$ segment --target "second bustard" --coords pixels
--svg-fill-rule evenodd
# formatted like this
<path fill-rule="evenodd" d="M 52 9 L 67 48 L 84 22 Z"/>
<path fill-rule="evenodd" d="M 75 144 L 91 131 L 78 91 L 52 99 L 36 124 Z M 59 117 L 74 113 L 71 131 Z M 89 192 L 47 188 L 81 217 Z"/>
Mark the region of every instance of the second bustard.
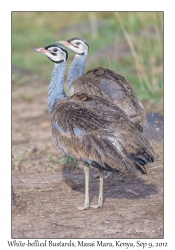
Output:
<path fill-rule="evenodd" d="M 132 86 L 128 83 L 124 77 L 117 73 L 111 70 L 100 67 L 94 68 L 90 70 L 84 74 L 84 69 L 86 58 L 88 54 L 89 47 L 88 43 L 84 40 L 80 38 L 72 38 L 66 41 L 62 40 L 57 42 L 62 44 L 73 51 L 75 55 L 74 59 L 70 67 L 67 80 L 71 94 L 73 94 L 81 91 L 82 92 L 90 94 L 94 94 L 104 98 L 109 101 L 111 101 L 123 110 L 140 131 L 143 131 L 142 127 L 145 116 L 144 108 L 134 92 Z"/>
<path fill-rule="evenodd" d="M 121 109 L 112 103 L 98 96 L 80 92 L 68 97 L 65 95 L 64 88 L 64 75 L 66 68 L 66 61 L 68 56 L 67 51 L 63 48 L 54 44 L 42 48 L 36 48 L 35 50 L 43 53 L 54 63 L 54 67 L 48 93 L 48 105 L 50 110 L 52 134 L 55 145 L 62 151 L 80 161 L 84 163 L 85 181 L 85 203 L 83 207 L 78 207 L 79 210 L 89 209 L 89 166 L 91 166 L 99 169 L 100 175 L 100 183 L 98 204 L 91 207 L 103 207 L 103 171 L 119 171 L 128 174 L 134 174 L 137 170 L 144 174 L 146 173 L 145 165 L 154 161 L 154 151 L 149 143 Z"/>

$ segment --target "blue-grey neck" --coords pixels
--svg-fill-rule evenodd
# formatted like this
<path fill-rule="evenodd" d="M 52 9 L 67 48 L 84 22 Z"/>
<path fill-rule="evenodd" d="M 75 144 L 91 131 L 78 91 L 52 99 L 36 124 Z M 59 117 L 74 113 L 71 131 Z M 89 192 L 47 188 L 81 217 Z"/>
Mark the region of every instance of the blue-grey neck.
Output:
<path fill-rule="evenodd" d="M 61 62 L 63 63 L 55 63 L 54 68 L 52 74 L 51 82 L 50 83 L 48 93 L 48 102 L 49 112 L 51 113 L 53 110 L 56 103 L 60 100 L 62 100 L 66 98 L 66 95 L 64 91 L 64 75 L 66 68 L 66 62 Z"/>
<path fill-rule="evenodd" d="M 84 68 L 85 62 L 87 55 L 87 54 L 82 55 L 78 55 L 76 54 L 72 63 L 69 70 L 68 75 L 67 82 L 70 90 L 73 81 L 84 74 Z"/>

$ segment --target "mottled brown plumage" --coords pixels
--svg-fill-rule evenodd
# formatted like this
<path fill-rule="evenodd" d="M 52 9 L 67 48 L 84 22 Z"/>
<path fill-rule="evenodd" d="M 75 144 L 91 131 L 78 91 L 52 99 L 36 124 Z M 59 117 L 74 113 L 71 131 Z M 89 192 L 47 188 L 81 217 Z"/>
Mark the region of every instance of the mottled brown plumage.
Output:
<path fill-rule="evenodd" d="M 150 144 L 136 128 L 123 111 L 115 105 L 100 97 L 83 93 L 78 93 L 58 103 L 54 110 L 53 114 L 51 114 L 52 130 L 53 138 L 56 144 L 61 150 L 77 159 L 95 167 L 105 170 L 112 171 L 120 171 L 129 174 L 133 174 L 137 168 L 139 170 L 143 173 L 146 173 L 145 169 L 141 166 L 149 162 L 152 162 L 154 153 Z"/>
<path fill-rule="evenodd" d="M 111 101 L 123 110 L 132 121 L 141 129 L 142 125 L 145 115 L 144 109 L 141 103 L 138 99 L 133 90 L 131 86 L 124 77 L 108 69 L 106 69 L 99 67 L 90 70 L 82 76 L 73 81 L 71 88 L 71 94 L 75 93 L 80 92 L 92 94 L 97 95 L 104 98 L 109 101 Z"/>

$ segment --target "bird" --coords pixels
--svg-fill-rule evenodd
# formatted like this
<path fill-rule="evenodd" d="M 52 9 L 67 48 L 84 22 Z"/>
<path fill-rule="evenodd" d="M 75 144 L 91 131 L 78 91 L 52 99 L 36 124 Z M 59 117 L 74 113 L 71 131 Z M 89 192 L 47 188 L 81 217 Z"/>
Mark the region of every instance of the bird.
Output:
<path fill-rule="evenodd" d="M 136 127 L 143 133 L 143 122 L 146 121 L 145 113 L 144 109 L 142 105 L 135 94 L 131 86 L 124 77 L 108 69 L 100 67 L 92 69 L 85 74 L 84 75 L 84 71 L 85 61 L 88 55 L 89 47 L 88 43 L 84 40 L 80 38 L 72 38 L 68 40 L 61 40 L 56 42 L 62 44 L 73 51 L 75 55 L 74 59 L 70 67 L 67 80 L 70 92 L 73 94 L 80 91 L 99 95 L 108 100 L 113 102 L 126 112 L 126 113 L 135 124 Z M 107 172 L 104 176 L 105 180 L 106 179 L 111 176 L 111 172 Z M 93 178 L 97 178 L 100 176 L 96 173 Z M 83 76 L 77 81 L 75 81 L 79 76 Z"/>
<path fill-rule="evenodd" d="M 123 76 L 111 70 L 100 67 L 93 68 L 86 73 L 84 73 L 84 68 L 89 49 L 88 43 L 84 40 L 80 38 L 72 38 L 68 40 L 61 40 L 56 42 L 62 44 L 71 50 L 75 53 L 74 59 L 69 69 L 67 81 L 71 94 L 81 92 L 98 95 L 112 102 L 122 109 L 139 130 L 143 133 L 143 124 L 146 120 L 145 112 L 143 106 L 139 100 L 134 92 L 132 87 Z"/>
<path fill-rule="evenodd" d="M 80 92 L 74 94 L 70 96 L 66 96 L 64 89 L 64 77 L 68 55 L 67 50 L 56 44 L 52 44 L 42 48 L 35 48 L 34 50 L 42 53 L 54 63 L 54 67 L 48 91 L 48 105 L 50 114 L 52 135 L 53 140 L 58 149 L 62 151 L 66 154 L 76 159 L 83 164 L 85 176 L 85 201 L 84 206 L 77 207 L 78 210 L 86 210 L 90 208 L 102 208 L 104 204 L 103 199 L 103 170 L 121 172 L 131 175 L 134 174 L 138 171 L 143 174 L 146 174 L 146 170 L 145 165 L 154 161 L 154 152 L 152 147 L 142 134 L 124 112 L 116 105 L 99 96 Z M 90 206 L 89 197 L 89 167 L 94 167 L 99 169 L 99 191 L 98 204 Z"/>

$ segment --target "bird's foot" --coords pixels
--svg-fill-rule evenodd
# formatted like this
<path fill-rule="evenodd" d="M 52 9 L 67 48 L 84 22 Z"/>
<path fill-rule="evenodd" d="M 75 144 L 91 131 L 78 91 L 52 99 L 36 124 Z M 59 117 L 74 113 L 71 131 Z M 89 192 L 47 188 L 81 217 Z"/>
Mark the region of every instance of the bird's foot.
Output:
<path fill-rule="evenodd" d="M 94 208 L 103 208 L 103 204 L 100 204 L 96 205 L 92 205 L 89 207 Z"/>
<path fill-rule="evenodd" d="M 80 211 L 83 210 L 87 210 L 91 207 L 87 206 L 82 206 L 84 207 L 78 207 L 76 208 Z"/>

